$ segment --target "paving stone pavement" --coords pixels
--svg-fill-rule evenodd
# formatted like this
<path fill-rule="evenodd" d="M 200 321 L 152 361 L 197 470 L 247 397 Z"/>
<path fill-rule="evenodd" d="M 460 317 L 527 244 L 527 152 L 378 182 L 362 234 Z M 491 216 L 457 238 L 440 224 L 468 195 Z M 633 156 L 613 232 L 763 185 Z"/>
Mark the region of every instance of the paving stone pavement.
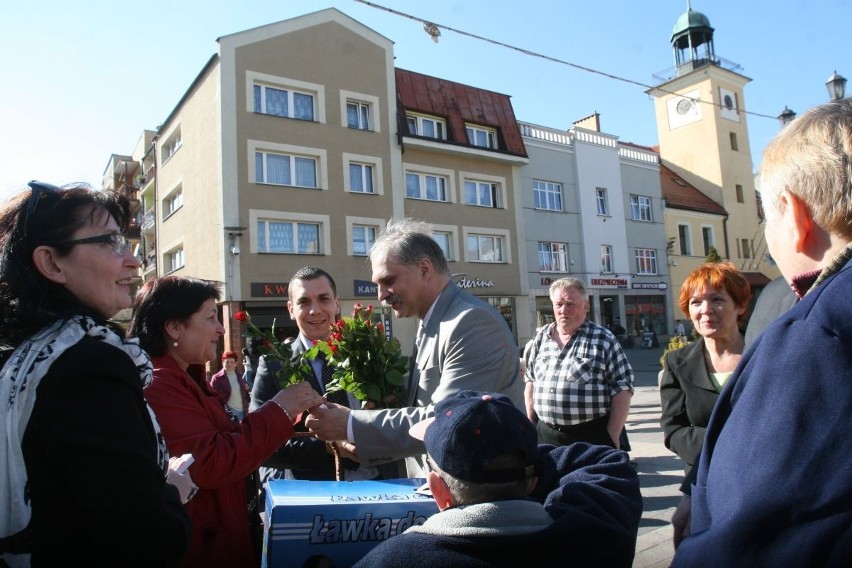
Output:
<path fill-rule="evenodd" d="M 673 555 L 671 516 L 680 498 L 679 486 L 683 476 L 683 462 L 665 447 L 659 422 L 661 409 L 657 379 L 660 368 L 660 358 L 664 349 L 660 347 L 651 349 L 633 348 L 625 350 L 635 374 L 635 390 L 626 426 L 631 447 L 631 460 L 636 462 L 644 508 L 639 528 L 633 568 L 669 568 Z"/>

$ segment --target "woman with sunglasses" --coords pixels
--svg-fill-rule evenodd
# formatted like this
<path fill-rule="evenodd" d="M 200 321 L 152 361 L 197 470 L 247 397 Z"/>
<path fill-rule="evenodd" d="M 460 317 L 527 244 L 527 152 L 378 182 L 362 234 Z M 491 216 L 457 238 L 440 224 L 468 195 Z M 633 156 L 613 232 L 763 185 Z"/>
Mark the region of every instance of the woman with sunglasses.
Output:
<path fill-rule="evenodd" d="M 172 468 L 158 424 L 143 396 L 143 387 L 152 380 L 152 364 L 135 339 L 125 339 L 122 329 L 109 319 L 131 305 L 130 290 L 140 264 L 130 252 L 124 233 L 130 219 L 127 199 L 116 193 L 96 191 L 84 186 L 61 188 L 33 181 L 28 188 L 0 205 L 0 452 L 0 470 L 7 479 L 0 483 L 0 566 L 173 566 L 183 557 L 189 542 L 190 520 L 182 504 L 190 499 L 195 489 L 189 475 Z"/>

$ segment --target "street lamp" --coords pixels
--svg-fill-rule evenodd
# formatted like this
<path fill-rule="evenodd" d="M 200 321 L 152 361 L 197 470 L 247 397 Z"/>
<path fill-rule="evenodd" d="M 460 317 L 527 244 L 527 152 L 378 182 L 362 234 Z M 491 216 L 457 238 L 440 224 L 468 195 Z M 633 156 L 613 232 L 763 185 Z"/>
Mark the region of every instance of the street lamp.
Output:
<path fill-rule="evenodd" d="M 837 74 L 836 69 L 833 74 L 828 79 L 826 82 L 826 86 L 828 91 L 830 100 L 833 102 L 843 99 L 845 95 L 845 87 L 847 80 L 842 76 Z"/>
<path fill-rule="evenodd" d="M 794 120 L 796 116 L 796 113 L 790 109 L 785 105 L 784 110 L 779 114 L 777 118 L 781 122 L 782 128 Z"/>

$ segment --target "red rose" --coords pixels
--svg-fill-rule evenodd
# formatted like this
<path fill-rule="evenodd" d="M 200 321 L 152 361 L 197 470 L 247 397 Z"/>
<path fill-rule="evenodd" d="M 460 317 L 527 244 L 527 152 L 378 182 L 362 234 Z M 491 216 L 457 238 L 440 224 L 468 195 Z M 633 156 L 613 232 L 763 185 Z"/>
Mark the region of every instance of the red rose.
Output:
<path fill-rule="evenodd" d="M 266 339 L 263 339 L 262 342 L 263 347 L 266 349 L 270 349 L 272 348 L 272 344 L 270 340 Z"/>
<path fill-rule="evenodd" d="M 250 317 L 246 312 L 240 311 L 240 312 L 235 313 L 234 318 L 241 322 L 247 323 L 250 322 Z"/>

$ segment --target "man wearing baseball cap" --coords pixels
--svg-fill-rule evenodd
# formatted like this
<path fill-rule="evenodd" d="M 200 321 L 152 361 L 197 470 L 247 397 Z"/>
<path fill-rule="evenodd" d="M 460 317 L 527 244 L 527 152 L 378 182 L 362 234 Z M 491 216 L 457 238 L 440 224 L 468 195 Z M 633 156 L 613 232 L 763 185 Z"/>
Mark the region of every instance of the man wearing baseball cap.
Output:
<path fill-rule="evenodd" d="M 414 425 L 408 433 L 424 442 L 432 470 L 428 474 L 427 483 L 440 511 L 421 524 L 382 542 L 357 563 L 356 567 L 517 566 L 519 556 L 539 566 L 573 566 L 630 567 L 633 561 L 636 537 L 642 510 L 638 479 L 625 452 L 604 446 L 578 442 L 564 446 L 538 445 L 535 425 L 504 395 L 464 390 L 435 404 L 435 415 Z"/>

